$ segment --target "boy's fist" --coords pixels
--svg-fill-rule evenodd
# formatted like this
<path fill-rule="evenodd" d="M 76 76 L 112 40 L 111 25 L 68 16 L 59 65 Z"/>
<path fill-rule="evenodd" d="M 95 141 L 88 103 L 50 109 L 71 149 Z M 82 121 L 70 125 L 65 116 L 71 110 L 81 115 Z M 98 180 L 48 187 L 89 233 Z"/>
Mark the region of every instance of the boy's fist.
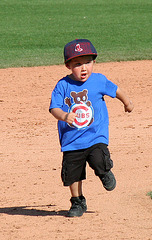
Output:
<path fill-rule="evenodd" d="M 130 100 L 128 105 L 124 105 L 125 112 L 131 112 L 132 111 L 134 107 L 132 101 L 131 102 Z"/>
<path fill-rule="evenodd" d="M 71 113 L 67 113 L 65 118 L 65 122 L 69 123 L 67 124 L 72 124 L 74 121 L 77 115 L 76 113 L 70 112 Z"/>

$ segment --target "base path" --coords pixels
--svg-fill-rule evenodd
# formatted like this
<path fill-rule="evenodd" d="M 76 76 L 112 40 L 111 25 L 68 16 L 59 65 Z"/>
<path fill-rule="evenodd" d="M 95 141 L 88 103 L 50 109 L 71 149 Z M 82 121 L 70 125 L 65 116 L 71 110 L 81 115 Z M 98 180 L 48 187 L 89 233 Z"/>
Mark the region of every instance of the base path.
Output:
<path fill-rule="evenodd" d="M 49 112 L 49 107 L 52 89 L 60 78 L 71 72 L 64 66 L 53 66 L 43 67 L 21 68 L 0 69 L 0 101 L 1 111 L 0 163 L 0 239 L 5 240 L 83 240 L 152 240 L 152 200 L 147 194 L 152 188 L 152 61 L 132 61 L 130 62 L 119 62 L 95 64 L 94 68 L 94 72 L 99 72 L 107 76 L 108 79 L 119 85 L 133 101 L 135 107 L 132 113 L 125 113 L 122 105 L 117 99 L 105 98 L 109 110 L 110 126 L 110 142 L 109 147 L 114 164 L 113 171 L 117 180 L 117 186 L 115 190 L 111 192 L 106 191 L 99 180 L 94 174 L 92 170 L 87 165 L 87 179 L 83 182 L 84 194 L 87 200 L 88 210 L 81 218 L 66 218 L 65 216 L 70 206 L 70 193 L 68 188 L 62 186 L 60 175 L 62 156 L 59 145 L 57 129 L 57 121 L 53 118 Z"/>

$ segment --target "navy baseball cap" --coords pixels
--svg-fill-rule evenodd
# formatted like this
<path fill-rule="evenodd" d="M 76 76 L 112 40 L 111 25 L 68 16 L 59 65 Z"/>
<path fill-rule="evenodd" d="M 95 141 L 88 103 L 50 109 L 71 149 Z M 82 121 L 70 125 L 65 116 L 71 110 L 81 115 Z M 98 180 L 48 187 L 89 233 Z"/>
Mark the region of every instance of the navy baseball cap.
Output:
<path fill-rule="evenodd" d="M 91 42 L 89 40 L 85 39 L 76 39 L 66 44 L 64 48 L 64 59 L 66 64 L 69 60 L 70 60 L 76 57 L 87 55 L 92 55 L 94 58 L 94 60 L 97 56 L 97 52 L 95 48 Z"/>

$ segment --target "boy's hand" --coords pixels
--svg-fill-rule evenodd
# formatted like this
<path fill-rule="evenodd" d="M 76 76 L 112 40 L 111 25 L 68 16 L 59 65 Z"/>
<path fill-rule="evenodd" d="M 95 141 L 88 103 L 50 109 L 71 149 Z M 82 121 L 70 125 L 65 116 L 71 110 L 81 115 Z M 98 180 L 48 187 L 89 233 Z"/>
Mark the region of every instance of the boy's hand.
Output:
<path fill-rule="evenodd" d="M 69 123 L 67 124 L 72 124 L 74 121 L 77 115 L 76 113 L 70 112 L 71 113 L 67 113 L 65 117 L 65 122 Z"/>
<path fill-rule="evenodd" d="M 134 107 L 132 101 L 131 102 L 130 100 L 128 105 L 124 105 L 125 112 L 131 112 L 132 111 Z"/>
<path fill-rule="evenodd" d="M 68 124 L 72 124 L 74 121 L 77 115 L 77 114 L 72 112 L 68 113 L 63 111 L 62 109 L 58 108 L 55 108 L 51 109 L 51 112 L 54 117 L 59 120 L 67 122 Z"/>

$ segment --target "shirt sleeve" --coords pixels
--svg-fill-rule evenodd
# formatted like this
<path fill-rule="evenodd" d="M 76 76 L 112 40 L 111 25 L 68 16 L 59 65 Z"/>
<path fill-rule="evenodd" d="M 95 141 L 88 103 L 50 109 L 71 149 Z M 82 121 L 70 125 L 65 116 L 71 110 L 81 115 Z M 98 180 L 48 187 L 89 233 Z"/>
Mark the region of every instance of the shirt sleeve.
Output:
<path fill-rule="evenodd" d="M 51 101 L 49 109 L 50 110 L 53 108 L 62 108 L 64 103 L 64 90 L 60 83 L 58 81 L 58 83 L 55 87 L 52 93 L 51 97 Z"/>
<path fill-rule="evenodd" d="M 104 95 L 107 95 L 113 98 L 117 97 L 116 96 L 116 93 L 118 86 L 109 80 L 105 77 L 105 82 Z"/>

